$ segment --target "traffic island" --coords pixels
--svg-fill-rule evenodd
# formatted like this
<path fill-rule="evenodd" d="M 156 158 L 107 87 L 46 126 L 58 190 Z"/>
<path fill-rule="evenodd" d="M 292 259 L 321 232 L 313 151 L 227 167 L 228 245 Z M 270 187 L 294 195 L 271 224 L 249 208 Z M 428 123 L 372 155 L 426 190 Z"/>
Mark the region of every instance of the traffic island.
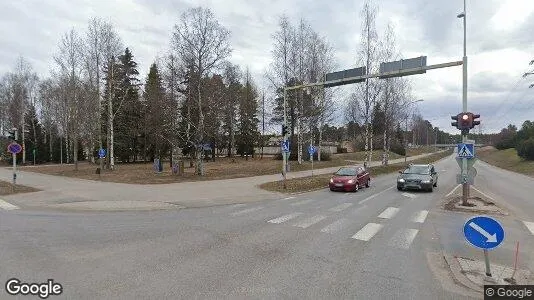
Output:
<path fill-rule="evenodd" d="M 494 201 L 476 190 L 472 188 L 470 197 L 468 199 L 468 205 L 464 207 L 461 195 L 453 195 L 446 197 L 444 203 L 442 207 L 445 210 L 465 212 L 472 213 L 481 213 L 493 215 L 497 215 L 506 216 L 510 214 L 504 209 L 496 205 Z"/>
<path fill-rule="evenodd" d="M 40 191 L 39 189 L 27 186 L 21 185 L 13 185 L 12 183 L 0 180 L 0 196 L 5 196 L 24 193 L 28 193 Z"/>
<path fill-rule="evenodd" d="M 491 276 L 486 276 L 485 271 L 485 264 L 484 260 L 479 260 L 448 255 L 444 255 L 445 260 L 451 271 L 455 282 L 476 291 L 483 292 L 484 285 L 524 285 L 533 284 L 534 280 L 530 271 L 522 269 L 518 269 L 514 270 L 513 268 L 495 264 L 490 264 Z"/>

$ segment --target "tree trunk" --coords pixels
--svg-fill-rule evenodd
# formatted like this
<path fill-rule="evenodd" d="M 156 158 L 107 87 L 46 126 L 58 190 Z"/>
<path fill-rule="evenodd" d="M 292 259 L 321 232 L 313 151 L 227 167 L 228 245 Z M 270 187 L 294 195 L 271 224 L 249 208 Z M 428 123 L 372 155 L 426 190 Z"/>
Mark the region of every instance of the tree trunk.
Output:
<path fill-rule="evenodd" d="M 52 162 L 53 160 L 53 149 L 52 134 L 52 130 L 50 130 L 49 133 L 49 161 Z"/>
<path fill-rule="evenodd" d="M 113 171 L 114 169 L 114 133 L 113 118 L 111 118 L 110 121 L 110 149 L 109 153 L 110 163 L 110 170 Z M 111 102 L 110 105 L 111 107 Z"/>
<path fill-rule="evenodd" d="M 322 125 L 323 127 L 322 121 L 319 128 L 319 133 L 318 150 L 318 161 L 321 161 L 321 155 L 322 149 L 321 151 L 322 134 Z"/>
<path fill-rule="evenodd" d="M 73 151 L 73 158 L 75 166 L 75 171 L 78 171 L 78 140 L 77 133 L 74 133 L 74 137 L 73 146 L 74 150 Z"/>
<path fill-rule="evenodd" d="M 63 139 L 61 135 L 60 137 L 60 144 L 59 142 L 60 146 L 60 164 L 63 164 Z"/>
<path fill-rule="evenodd" d="M 199 125 L 197 129 L 198 132 L 197 137 L 198 135 L 197 142 L 197 146 L 202 144 L 203 142 L 204 120 L 204 116 L 202 111 L 201 90 L 201 78 L 199 75 L 199 81 L 197 85 L 198 100 L 199 118 Z M 196 171 L 197 175 L 203 176 L 204 175 L 202 161 L 202 157 L 203 151 L 197 151 L 197 162 Z M 199 149 L 202 150 L 204 149 Z"/>
<path fill-rule="evenodd" d="M 69 164 L 70 162 L 70 139 L 68 134 L 67 133 L 65 141 L 66 151 L 66 163 Z"/>

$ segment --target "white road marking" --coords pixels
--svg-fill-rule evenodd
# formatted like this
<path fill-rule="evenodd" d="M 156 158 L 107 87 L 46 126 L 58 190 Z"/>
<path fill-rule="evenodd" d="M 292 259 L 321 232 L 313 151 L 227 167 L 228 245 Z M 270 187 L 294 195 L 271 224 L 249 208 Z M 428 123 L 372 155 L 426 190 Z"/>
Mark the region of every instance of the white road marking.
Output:
<path fill-rule="evenodd" d="M 402 196 L 409 197 L 407 198 L 412 198 L 412 199 L 417 197 L 417 195 L 409 193 L 402 193 Z"/>
<path fill-rule="evenodd" d="M 222 208 L 218 208 L 214 210 L 214 213 L 218 213 L 225 212 L 232 210 L 233 208 L 237 208 L 247 205 L 245 204 L 234 204 L 236 205 L 226 206 Z"/>
<path fill-rule="evenodd" d="M 291 214 L 285 215 L 278 218 L 273 219 L 268 221 L 269 223 L 278 224 L 282 223 L 297 217 L 303 214 L 304 213 L 293 213 Z"/>
<path fill-rule="evenodd" d="M 343 218 L 332 223 L 321 229 L 321 232 L 326 233 L 324 232 L 330 233 L 338 231 L 350 220 Z"/>
<path fill-rule="evenodd" d="M 450 192 L 445 196 L 448 197 L 453 194 L 456 190 L 457 189 L 462 185 L 460 184 L 458 185 Z"/>
<path fill-rule="evenodd" d="M 369 241 L 382 227 L 383 229 L 383 225 L 375 223 L 368 223 L 359 231 L 354 235 L 351 238 L 356 239 L 364 241 Z"/>
<path fill-rule="evenodd" d="M 534 223 L 532 222 L 523 221 L 523 222 L 532 234 L 534 235 Z"/>
<path fill-rule="evenodd" d="M 353 205 L 353 203 L 344 203 L 342 204 L 337 206 L 329 209 L 329 211 L 335 212 L 339 212 L 344 210 L 349 207 Z"/>
<path fill-rule="evenodd" d="M 419 230 L 415 229 L 402 229 L 398 231 L 397 231 L 393 238 L 389 241 L 388 245 L 391 246 L 404 249 L 408 249 L 415 238 Z"/>
<path fill-rule="evenodd" d="M 314 199 L 306 199 L 308 200 L 304 200 L 290 204 L 293 206 L 296 206 L 308 203 L 315 201 Z"/>
<path fill-rule="evenodd" d="M 413 222 L 420 223 L 424 223 L 425 220 L 428 214 L 428 211 L 424 210 L 423 210 L 414 214 L 411 220 Z"/>
<path fill-rule="evenodd" d="M 401 209 L 394 207 L 389 207 L 383 211 L 378 217 L 379 218 L 390 219 L 397 214 L 397 212 Z"/>
<path fill-rule="evenodd" d="M 260 206 L 261 207 L 255 207 L 246 209 L 236 212 L 235 212 L 230 215 L 235 216 L 236 216 L 244 214 L 255 211 L 262 209 L 264 208 Z"/>
<path fill-rule="evenodd" d="M 289 197 L 288 197 L 281 199 L 284 200 L 288 200 L 296 198 L 293 196 Z"/>
<path fill-rule="evenodd" d="M 4 209 L 5 210 L 14 210 L 19 209 L 19 207 L 9 203 L 1 199 L 0 200 L 0 208 Z"/>
<path fill-rule="evenodd" d="M 370 196 L 359 202 L 359 204 L 362 204 L 368 201 L 369 200 L 370 200 L 383 193 L 391 189 L 395 188 L 395 186 L 393 186 L 391 187 L 386 189 L 376 194 Z"/>
<path fill-rule="evenodd" d="M 481 191 L 476 188 L 477 187 L 472 186 L 472 188 L 480 193 L 493 201 L 495 201 L 495 199 Z"/>
<path fill-rule="evenodd" d="M 301 221 L 293 226 L 299 227 L 302 228 L 306 228 L 323 220 L 327 217 L 326 216 L 318 215 L 316 216 L 310 217 Z"/>

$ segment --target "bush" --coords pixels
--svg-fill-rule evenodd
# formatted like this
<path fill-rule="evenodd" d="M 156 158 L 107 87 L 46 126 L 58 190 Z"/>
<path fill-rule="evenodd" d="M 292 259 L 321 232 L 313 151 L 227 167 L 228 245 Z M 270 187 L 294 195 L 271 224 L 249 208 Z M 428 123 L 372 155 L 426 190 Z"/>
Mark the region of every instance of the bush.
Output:
<path fill-rule="evenodd" d="M 347 150 L 347 148 L 343 148 L 339 146 L 337 146 L 337 153 L 345 153 L 349 152 Z"/>
<path fill-rule="evenodd" d="M 512 148 L 514 148 L 514 142 L 512 138 L 505 138 L 495 144 L 495 148 L 499 150 L 504 150 Z"/>
<path fill-rule="evenodd" d="M 520 142 L 516 149 L 517 151 L 518 156 L 526 160 L 534 160 L 534 137 L 532 137 L 528 139 Z"/>

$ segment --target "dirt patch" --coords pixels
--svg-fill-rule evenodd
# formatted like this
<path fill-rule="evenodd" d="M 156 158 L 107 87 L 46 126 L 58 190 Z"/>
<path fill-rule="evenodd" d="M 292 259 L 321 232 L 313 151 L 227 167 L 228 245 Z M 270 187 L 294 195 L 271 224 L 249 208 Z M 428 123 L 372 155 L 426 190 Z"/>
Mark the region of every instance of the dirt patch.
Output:
<path fill-rule="evenodd" d="M 21 185 L 16 185 L 13 188 L 13 184 L 9 182 L 3 181 L 0 180 L 0 196 L 4 196 L 23 193 L 27 193 L 40 191 L 41 190 L 32 187 Z"/>
<path fill-rule="evenodd" d="M 479 196 L 472 196 L 468 198 L 468 205 L 466 206 L 462 205 L 462 195 L 454 195 L 447 198 L 442 208 L 446 210 L 467 212 L 476 213 L 482 213 L 496 215 L 508 215 L 508 213 L 503 209 L 499 207 L 492 201 L 488 199 L 485 199 Z"/>

